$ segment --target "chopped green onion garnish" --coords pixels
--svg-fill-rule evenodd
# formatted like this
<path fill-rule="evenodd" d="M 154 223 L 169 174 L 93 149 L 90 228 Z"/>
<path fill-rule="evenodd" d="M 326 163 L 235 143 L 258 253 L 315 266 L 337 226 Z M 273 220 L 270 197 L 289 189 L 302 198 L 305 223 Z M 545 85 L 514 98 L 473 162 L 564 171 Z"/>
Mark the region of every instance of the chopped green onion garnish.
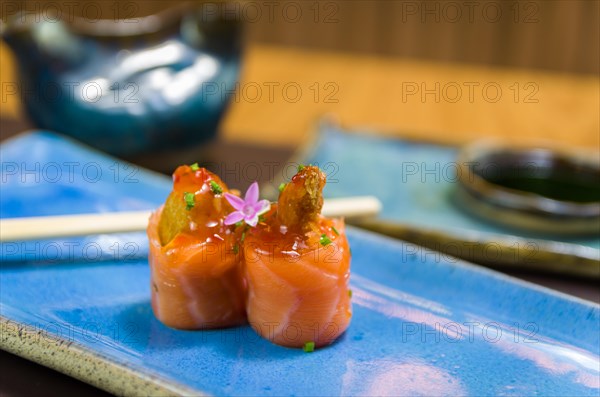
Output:
<path fill-rule="evenodd" d="M 338 236 L 339 236 L 339 233 L 337 229 L 333 226 L 331 228 L 334 233 Z"/>
<path fill-rule="evenodd" d="M 352 296 L 352 291 L 353 290 L 349 289 L 348 292 L 349 297 L 351 298 Z"/>
<path fill-rule="evenodd" d="M 281 183 L 278 188 L 280 193 L 283 191 L 286 186 L 286 183 Z"/>
<path fill-rule="evenodd" d="M 221 194 L 223 191 L 221 187 L 215 181 L 211 180 L 210 182 L 210 186 L 213 193 L 216 194 Z"/>
<path fill-rule="evenodd" d="M 303 347 L 303 351 L 306 352 L 313 352 L 315 347 L 315 343 L 313 342 L 306 342 Z"/>
<path fill-rule="evenodd" d="M 299 172 L 305 168 L 306 167 L 302 164 L 299 164 L 297 170 Z"/>
<path fill-rule="evenodd" d="M 266 219 L 264 214 L 260 214 L 262 215 L 259 215 L 258 219 L 260 223 L 264 223 Z"/>
<path fill-rule="evenodd" d="M 194 201 L 195 197 L 194 193 L 185 192 L 184 194 L 184 198 L 186 205 L 186 210 L 191 210 L 194 206 L 195 202 Z"/>
<path fill-rule="evenodd" d="M 245 222 L 243 221 L 238 221 L 240 222 L 236 222 L 235 225 L 236 228 L 243 225 Z"/>
<path fill-rule="evenodd" d="M 320 238 L 320 244 L 324 246 L 325 246 L 331 243 L 332 242 L 330 238 L 325 234 L 322 234 Z"/>
<path fill-rule="evenodd" d="M 233 252 L 236 256 L 237 255 L 239 251 L 239 247 L 237 243 L 236 246 L 235 244 L 233 248 Z"/>
<path fill-rule="evenodd" d="M 240 239 L 240 243 L 244 243 L 243 242 L 245 239 L 246 233 L 244 230 L 244 233 L 243 231 Z"/>
<path fill-rule="evenodd" d="M 195 163 L 191 165 L 190 164 L 190 168 L 194 171 L 198 171 L 200 168 L 198 164 L 199 163 Z"/>

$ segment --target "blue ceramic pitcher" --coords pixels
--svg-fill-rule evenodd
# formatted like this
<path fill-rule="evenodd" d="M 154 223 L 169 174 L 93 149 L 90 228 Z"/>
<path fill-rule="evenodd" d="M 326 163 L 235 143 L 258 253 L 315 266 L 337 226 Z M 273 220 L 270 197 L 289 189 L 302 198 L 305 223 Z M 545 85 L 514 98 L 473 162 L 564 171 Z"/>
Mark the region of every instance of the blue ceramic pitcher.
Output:
<path fill-rule="evenodd" d="M 2 37 L 14 52 L 18 68 L 19 90 L 27 115 L 37 127 L 53 130 L 66 134 L 112 154 L 127 157 L 199 145 L 213 137 L 238 81 L 241 52 L 242 28 L 240 18 L 208 11 L 201 6 L 185 6 L 166 10 L 159 14 L 133 20 L 90 20 L 74 18 L 68 21 L 46 18 L 31 14 L 14 15 L 2 29 Z"/>

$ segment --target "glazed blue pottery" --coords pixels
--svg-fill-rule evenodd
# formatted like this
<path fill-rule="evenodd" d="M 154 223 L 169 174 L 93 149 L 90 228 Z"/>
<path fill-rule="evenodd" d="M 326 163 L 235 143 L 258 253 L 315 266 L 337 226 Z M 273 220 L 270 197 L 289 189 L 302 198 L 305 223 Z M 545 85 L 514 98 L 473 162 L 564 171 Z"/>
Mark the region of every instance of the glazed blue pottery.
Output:
<path fill-rule="evenodd" d="M 120 20 L 52 19 L 33 14 L 14 15 L 2 29 L 2 37 L 14 52 L 19 76 L 18 90 L 28 117 L 38 127 L 61 132 L 109 153 L 125 157 L 149 154 L 202 144 L 213 137 L 238 80 L 241 52 L 241 23 L 239 18 L 225 17 L 216 12 L 207 12 L 202 6 L 194 7 L 186 6 L 171 9 L 158 14 L 132 20 Z"/>
<path fill-rule="evenodd" d="M 600 389 L 599 342 L 600 306 L 523 282 L 440 253 L 350 227 L 346 230 L 352 249 L 351 278 L 353 317 L 347 332 L 334 344 L 311 353 L 277 346 L 257 336 L 249 325 L 222 330 L 186 331 L 167 328 L 153 316 L 150 303 L 150 276 L 145 233 L 128 233 L 0 244 L 0 348 L 56 369 L 118 395 L 319 396 L 598 396 Z M 163 203 L 171 188 L 171 180 L 82 147 L 56 134 L 40 132 L 18 136 L 0 147 L 2 163 L 0 218 L 151 209 Z M 330 187 L 351 182 L 352 175 L 341 172 L 330 178 Z"/>

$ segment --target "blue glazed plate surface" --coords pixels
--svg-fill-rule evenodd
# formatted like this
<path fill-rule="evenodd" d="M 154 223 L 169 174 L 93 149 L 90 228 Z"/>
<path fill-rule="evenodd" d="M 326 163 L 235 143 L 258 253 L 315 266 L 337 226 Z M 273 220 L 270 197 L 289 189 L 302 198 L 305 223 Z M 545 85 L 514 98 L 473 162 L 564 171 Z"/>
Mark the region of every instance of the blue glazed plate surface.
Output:
<path fill-rule="evenodd" d="M 600 311 L 598 306 L 524 283 L 435 253 L 354 229 L 348 231 L 352 249 L 353 320 L 346 334 L 336 344 L 309 354 L 276 346 L 257 337 L 249 327 L 197 332 L 172 330 L 160 324 L 151 313 L 146 237 L 141 233 L 1 245 L 2 265 L 0 276 L 0 314 L 6 319 L 37 328 L 80 345 L 142 373 L 155 375 L 198 391 L 222 395 L 599 395 L 599 329 Z M 154 208 L 164 200 L 170 188 L 170 180 L 116 161 L 49 133 L 37 132 L 18 137 L 0 147 L 2 166 L 1 218 L 10 217 Z"/>

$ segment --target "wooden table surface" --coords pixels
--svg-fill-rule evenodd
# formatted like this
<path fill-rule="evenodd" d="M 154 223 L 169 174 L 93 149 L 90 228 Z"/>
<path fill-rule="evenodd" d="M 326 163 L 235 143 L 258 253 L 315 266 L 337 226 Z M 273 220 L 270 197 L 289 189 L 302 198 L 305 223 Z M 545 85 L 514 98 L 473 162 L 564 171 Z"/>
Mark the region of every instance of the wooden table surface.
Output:
<path fill-rule="evenodd" d="M 222 126 L 222 136 L 228 140 L 280 146 L 292 146 L 301 142 L 314 121 L 327 112 L 336 115 L 344 126 L 367 126 L 386 134 L 454 144 L 459 144 L 482 137 L 500 137 L 513 141 L 536 139 L 551 140 L 566 145 L 600 149 L 600 77 L 589 75 L 572 75 L 530 70 L 523 70 L 454 64 L 442 64 L 420 61 L 350 54 L 312 51 L 252 44 L 247 48 L 239 91 Z M 5 45 L 0 43 L 0 79 L 2 90 L 0 116 L 4 118 L 19 118 L 21 111 L 16 95 L 8 95 L 6 84 L 16 81 L 14 63 Z"/>

